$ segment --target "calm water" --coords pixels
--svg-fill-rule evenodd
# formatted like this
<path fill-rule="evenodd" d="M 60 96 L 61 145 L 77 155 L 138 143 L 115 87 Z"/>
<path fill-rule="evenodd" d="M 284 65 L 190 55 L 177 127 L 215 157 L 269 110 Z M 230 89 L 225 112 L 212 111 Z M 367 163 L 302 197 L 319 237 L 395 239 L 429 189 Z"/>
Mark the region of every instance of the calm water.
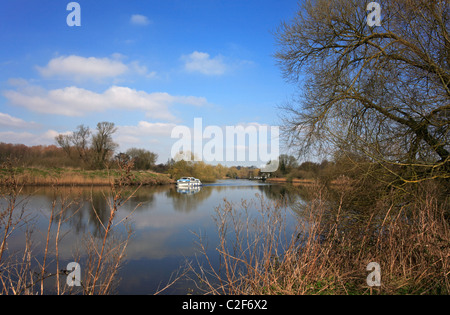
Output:
<path fill-rule="evenodd" d="M 199 191 L 193 192 L 178 191 L 174 185 L 151 187 L 141 187 L 132 199 L 119 209 L 114 224 L 127 217 L 133 233 L 127 249 L 126 261 L 120 271 L 121 282 L 116 292 L 120 294 L 152 294 L 167 283 L 172 275 L 188 260 L 201 260 L 196 233 L 202 236 L 208 245 L 208 254 L 215 263 L 217 259 L 216 246 L 218 239 L 217 228 L 213 219 L 217 207 L 224 204 L 224 200 L 237 204 L 244 200 L 257 200 L 261 197 L 271 200 L 285 198 L 290 204 L 302 201 L 297 191 L 291 187 L 283 185 L 273 185 L 255 181 L 241 180 L 223 180 L 202 187 Z M 101 221 L 106 225 L 109 215 L 109 208 L 104 195 L 106 188 L 59 188 L 59 194 L 73 198 L 80 197 L 84 200 L 91 199 L 82 204 L 82 208 L 72 207 L 67 210 L 61 233 L 64 236 L 59 246 L 60 261 L 72 261 L 75 252 L 84 255 L 81 244 L 86 234 L 101 237 L 101 227 L 93 209 L 95 208 Z M 56 192 L 49 187 L 45 188 L 27 188 L 23 193 L 24 197 L 30 195 L 22 204 L 31 226 L 34 251 L 35 255 L 43 251 L 51 208 Z M 17 230 L 8 243 L 10 251 L 23 249 L 25 240 L 25 231 Z M 186 281 L 181 281 L 163 293 L 168 294 L 186 294 L 194 289 L 193 284 Z M 126 231 L 123 224 L 118 224 L 115 229 L 118 233 Z M 249 212 L 254 210 L 251 205 Z"/>

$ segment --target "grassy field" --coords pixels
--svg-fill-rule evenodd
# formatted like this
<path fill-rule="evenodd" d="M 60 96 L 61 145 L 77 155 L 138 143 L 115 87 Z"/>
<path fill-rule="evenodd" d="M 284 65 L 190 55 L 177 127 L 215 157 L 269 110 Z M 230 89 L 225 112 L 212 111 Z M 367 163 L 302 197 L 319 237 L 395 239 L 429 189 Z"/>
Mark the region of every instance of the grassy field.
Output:
<path fill-rule="evenodd" d="M 109 185 L 119 178 L 120 174 L 118 170 L 87 170 L 64 168 L 30 168 L 17 167 L 10 169 L 0 169 L 0 182 L 3 183 L 6 178 L 13 172 L 19 184 L 41 186 L 51 185 L 68 186 L 104 186 Z M 132 171 L 128 185 L 162 185 L 175 183 L 169 175 L 157 173 L 150 171 Z"/>

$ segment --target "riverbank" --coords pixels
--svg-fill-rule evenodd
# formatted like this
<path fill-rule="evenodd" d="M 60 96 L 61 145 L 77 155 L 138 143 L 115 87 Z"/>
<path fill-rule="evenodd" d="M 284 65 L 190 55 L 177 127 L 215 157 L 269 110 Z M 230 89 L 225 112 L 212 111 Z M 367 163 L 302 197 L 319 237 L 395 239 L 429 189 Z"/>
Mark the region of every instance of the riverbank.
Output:
<path fill-rule="evenodd" d="M 219 268 L 205 271 L 193 265 L 192 271 L 205 287 L 205 293 L 231 295 L 411 295 L 448 295 L 450 288 L 449 284 L 450 230 L 447 213 L 449 204 L 439 198 L 440 192 L 433 187 L 424 185 L 418 194 L 408 196 L 407 203 L 400 201 L 394 191 L 385 195 L 366 213 L 355 208 L 355 203 L 346 203 L 344 199 L 360 194 L 358 189 L 344 185 L 344 177 L 338 185 L 338 194 L 331 193 L 324 187 L 313 187 L 311 199 L 295 201 L 296 207 L 287 210 L 285 203 L 263 197 L 256 206 L 262 216 L 250 216 L 246 209 L 250 208 L 247 200 L 237 203 L 224 201 L 215 211 L 219 238 L 217 250 L 221 264 Z M 293 221 L 285 213 L 292 209 L 298 216 L 298 224 L 291 234 L 289 226 Z M 212 259 L 206 243 L 200 243 L 201 252 L 208 262 Z M 220 270 L 243 270 L 243 272 L 228 272 L 220 273 Z"/>
<path fill-rule="evenodd" d="M 265 182 L 274 183 L 289 183 L 295 185 L 311 185 L 315 183 L 316 183 L 316 181 L 312 179 L 299 179 L 293 178 L 295 179 L 289 178 L 269 178 L 265 180 L 267 181 Z"/>
<path fill-rule="evenodd" d="M 121 175 L 119 170 L 87 170 L 64 168 L 29 168 L 18 167 L 10 169 L 0 169 L 0 184 L 4 184 L 5 180 L 13 173 L 18 185 L 41 186 L 107 186 L 119 179 Z M 129 178 L 129 185 L 163 185 L 176 183 L 168 174 L 163 174 L 150 171 L 131 171 Z"/>

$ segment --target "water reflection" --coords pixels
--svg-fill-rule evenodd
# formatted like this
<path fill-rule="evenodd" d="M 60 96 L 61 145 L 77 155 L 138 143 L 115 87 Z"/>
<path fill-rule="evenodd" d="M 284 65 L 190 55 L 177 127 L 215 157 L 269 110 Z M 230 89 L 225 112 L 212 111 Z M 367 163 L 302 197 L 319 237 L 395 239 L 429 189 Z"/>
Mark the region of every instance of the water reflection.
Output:
<path fill-rule="evenodd" d="M 197 193 L 200 192 L 201 188 L 201 186 L 197 186 L 193 187 L 181 188 L 177 187 L 177 193 L 185 195 L 192 195 Z"/>
<path fill-rule="evenodd" d="M 272 200 L 283 199 L 288 205 L 300 203 L 307 194 L 298 187 L 244 180 L 224 180 L 185 191 L 178 188 L 174 185 L 143 187 L 137 190 L 130 188 L 123 192 L 125 196 L 133 196 L 118 210 L 115 221 L 120 222 L 125 219 L 132 225 L 133 237 L 127 248 L 127 263 L 122 269 L 120 277 L 122 281 L 118 292 L 124 294 L 149 294 L 155 292 L 160 284 L 165 285 L 173 272 L 186 260 L 198 254 L 194 232 L 204 235 L 214 252 L 217 239 L 217 231 L 213 220 L 214 210 L 226 200 L 238 204 L 245 200 L 255 199 L 257 195 Z M 27 187 L 23 193 L 30 196 L 27 205 L 28 211 L 37 216 L 35 228 L 45 235 L 53 201 L 57 200 L 56 207 L 60 206 L 65 202 L 73 201 L 64 214 L 64 246 L 60 246 L 60 254 L 65 259 L 69 259 L 86 233 L 101 238 L 103 231 L 102 226 L 106 224 L 109 216 L 112 195 L 108 188 L 95 187 L 89 188 L 60 188 L 43 187 L 39 188 Z M 186 287 L 176 288 L 168 293 L 186 293 Z M 15 244 L 19 248 L 24 241 L 19 237 L 9 245 Z"/>

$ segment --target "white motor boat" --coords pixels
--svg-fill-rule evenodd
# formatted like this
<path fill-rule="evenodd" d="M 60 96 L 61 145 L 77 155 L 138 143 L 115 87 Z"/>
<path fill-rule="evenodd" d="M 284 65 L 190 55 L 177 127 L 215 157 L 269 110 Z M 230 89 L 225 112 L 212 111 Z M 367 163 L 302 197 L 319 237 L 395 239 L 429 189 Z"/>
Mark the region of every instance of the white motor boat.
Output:
<path fill-rule="evenodd" d="M 177 186 L 180 187 L 197 187 L 202 185 L 201 181 L 200 180 L 193 177 L 183 177 L 178 180 L 177 181 Z"/>

